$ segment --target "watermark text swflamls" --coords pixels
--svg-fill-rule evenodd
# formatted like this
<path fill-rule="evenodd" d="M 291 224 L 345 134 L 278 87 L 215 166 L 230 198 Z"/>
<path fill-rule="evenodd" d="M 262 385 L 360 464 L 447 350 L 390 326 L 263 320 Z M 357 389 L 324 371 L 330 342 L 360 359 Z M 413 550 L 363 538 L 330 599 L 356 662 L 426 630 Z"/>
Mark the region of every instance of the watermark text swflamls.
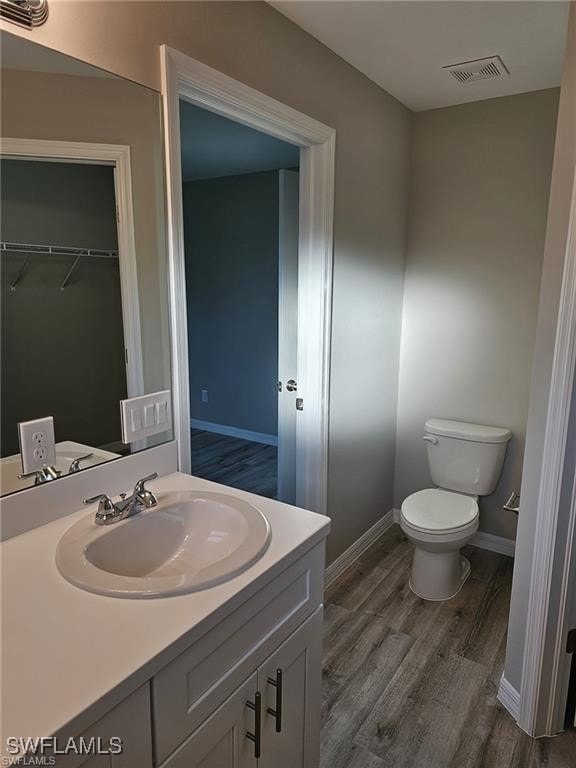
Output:
<path fill-rule="evenodd" d="M 122 754 L 123 750 L 122 738 L 115 736 L 104 738 L 95 736 L 88 738 L 82 736 L 63 739 L 54 736 L 30 737 L 19 737 L 11 736 L 6 739 L 5 754 L 2 758 L 2 766 L 47 766 L 56 765 L 56 757 L 63 755 L 75 754 L 88 756 L 101 755 L 117 755 Z"/>

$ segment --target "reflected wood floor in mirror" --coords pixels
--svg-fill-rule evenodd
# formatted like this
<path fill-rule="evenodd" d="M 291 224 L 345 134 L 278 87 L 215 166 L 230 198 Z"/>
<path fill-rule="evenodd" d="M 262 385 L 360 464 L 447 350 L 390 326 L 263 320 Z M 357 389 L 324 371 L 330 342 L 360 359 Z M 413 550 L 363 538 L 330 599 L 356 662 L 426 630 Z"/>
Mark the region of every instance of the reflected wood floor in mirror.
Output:
<path fill-rule="evenodd" d="M 232 437 L 226 436 L 197 429 L 191 429 L 192 458 L 192 475 L 270 498 L 276 498 L 277 490 L 277 447 Z"/>
<path fill-rule="evenodd" d="M 520 730 L 496 699 L 498 683 L 503 669 L 513 562 L 512 558 L 470 547 L 465 548 L 472 565 L 472 574 L 458 596 L 449 601 L 432 603 L 414 596 L 408 585 L 412 547 L 396 524 L 326 591 L 325 606 L 321 759 L 321 768 L 545 768 L 573 768 L 576 764 L 576 731 L 566 732 L 555 738 L 533 740 Z"/>

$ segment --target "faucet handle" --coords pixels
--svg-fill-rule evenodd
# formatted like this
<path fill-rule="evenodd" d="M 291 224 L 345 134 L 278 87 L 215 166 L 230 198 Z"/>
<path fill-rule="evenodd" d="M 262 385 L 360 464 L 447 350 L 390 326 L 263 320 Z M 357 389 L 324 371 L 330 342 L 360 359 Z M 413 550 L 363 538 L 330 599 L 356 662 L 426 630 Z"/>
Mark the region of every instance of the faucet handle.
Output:
<path fill-rule="evenodd" d="M 158 500 L 154 493 L 145 487 L 145 483 L 155 479 L 159 476 L 157 472 L 154 472 L 149 475 L 137 481 L 134 488 L 133 495 L 134 498 L 138 498 L 147 508 L 154 506 L 158 503 Z"/>
<path fill-rule="evenodd" d="M 71 474 L 80 471 L 80 462 L 81 462 L 90 458 L 93 456 L 93 452 L 86 454 L 78 457 L 71 462 L 68 473 Z"/>
<path fill-rule="evenodd" d="M 26 479 L 34 477 L 36 485 L 50 481 L 59 478 L 62 473 L 53 466 L 45 466 L 39 470 L 35 470 L 28 473 L 18 474 L 18 479 Z"/>
<path fill-rule="evenodd" d="M 116 516 L 117 512 L 116 508 L 111 498 L 106 494 L 99 494 L 93 497 L 84 499 L 83 503 L 87 505 L 97 502 L 99 502 L 98 509 L 96 513 L 96 524 L 104 524 Z"/>
<path fill-rule="evenodd" d="M 93 497 L 83 499 L 83 504 L 88 505 L 94 503 L 98 501 L 99 503 L 98 509 L 98 513 L 105 512 L 115 512 L 115 507 L 114 503 L 108 494 L 99 494 Z"/>

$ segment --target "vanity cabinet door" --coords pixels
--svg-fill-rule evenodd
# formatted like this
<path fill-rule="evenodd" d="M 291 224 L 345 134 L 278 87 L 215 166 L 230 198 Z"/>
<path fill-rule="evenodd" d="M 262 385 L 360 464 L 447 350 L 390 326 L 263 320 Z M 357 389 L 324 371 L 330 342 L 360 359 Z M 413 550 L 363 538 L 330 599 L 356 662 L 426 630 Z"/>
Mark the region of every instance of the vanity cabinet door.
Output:
<path fill-rule="evenodd" d="M 255 744 L 246 734 L 255 734 L 255 713 L 248 703 L 254 703 L 257 690 L 257 676 L 255 672 L 250 678 L 225 700 L 221 706 L 162 764 L 160 768 L 257 768 L 257 760 L 255 754 Z"/>
<path fill-rule="evenodd" d="M 258 768 L 316 768 L 319 764 L 321 689 L 321 664 L 323 607 L 321 606 L 296 632 L 277 649 L 258 670 L 258 687 L 262 694 L 262 751 Z"/>

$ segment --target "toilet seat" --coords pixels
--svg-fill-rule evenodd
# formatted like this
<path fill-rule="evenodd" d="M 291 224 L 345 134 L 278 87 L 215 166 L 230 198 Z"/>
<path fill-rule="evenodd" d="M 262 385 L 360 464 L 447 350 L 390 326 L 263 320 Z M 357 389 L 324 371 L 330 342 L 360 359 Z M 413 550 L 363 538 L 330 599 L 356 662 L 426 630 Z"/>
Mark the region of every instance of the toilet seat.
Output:
<path fill-rule="evenodd" d="M 477 522 L 479 510 L 476 498 L 462 494 L 435 488 L 419 491 L 407 497 L 401 505 L 401 516 L 406 525 L 412 529 L 432 535 L 439 534 L 454 533 L 466 529 Z"/>

